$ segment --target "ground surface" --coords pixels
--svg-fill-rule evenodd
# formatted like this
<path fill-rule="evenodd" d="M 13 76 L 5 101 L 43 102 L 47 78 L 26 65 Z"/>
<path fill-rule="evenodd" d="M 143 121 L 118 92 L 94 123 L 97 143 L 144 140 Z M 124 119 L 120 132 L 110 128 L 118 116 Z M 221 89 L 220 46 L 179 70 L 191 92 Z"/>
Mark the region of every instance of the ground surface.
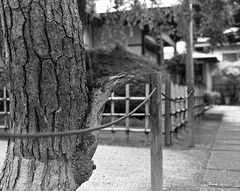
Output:
<path fill-rule="evenodd" d="M 240 164 L 239 160 L 240 156 L 240 117 L 239 119 L 240 113 L 240 106 L 225 107 L 221 107 L 215 108 L 215 112 L 222 110 L 223 114 L 222 120 L 216 136 L 215 141 L 213 145 L 206 169 L 206 174 L 205 172 L 204 179 L 205 185 L 201 187 L 200 191 L 235 191 L 240 190 Z"/>
<path fill-rule="evenodd" d="M 150 191 L 150 156 L 149 141 L 146 141 L 146 138 L 144 134 L 130 135 L 130 140 L 126 142 L 126 138 L 125 134 L 115 134 L 113 140 L 111 135 L 107 135 L 107 133 L 101 133 L 100 138 L 100 143 L 93 159 L 97 167 L 89 181 L 83 184 L 77 191 Z M 207 163 L 209 159 L 210 153 L 219 125 L 221 117 L 220 115 L 205 115 L 202 122 L 196 124 L 196 146 L 193 148 L 187 148 L 189 131 L 185 129 L 178 134 L 178 138 L 174 138 L 172 147 L 164 147 L 163 155 L 164 157 L 163 165 L 164 173 L 164 191 L 197 191 L 204 185 L 203 178 L 206 170 Z M 1 152 L 0 157 L 0 166 L 2 166 L 6 149 L 6 141 L 0 141 L 0 148 Z"/>
<path fill-rule="evenodd" d="M 145 136 L 139 134 L 130 136 L 130 140 L 126 142 L 126 135 L 123 133 L 115 133 L 113 140 L 111 134 L 105 133 L 101 133 L 100 138 L 100 144 L 94 157 L 94 160 L 97 167 L 89 181 L 83 184 L 78 190 L 79 191 L 143 191 L 150 191 L 150 155 L 149 142 L 146 142 Z M 178 134 L 178 138 L 174 138 L 174 144 L 169 147 L 164 147 L 163 155 L 164 157 L 163 165 L 164 173 L 164 191 L 198 191 L 204 184 L 203 178 L 205 174 L 205 171 L 210 154 L 210 149 L 212 148 L 220 122 L 221 116 L 219 112 L 219 115 L 205 115 L 202 122 L 196 124 L 196 144 L 194 148 L 188 148 L 188 136 L 190 133 L 186 129 Z"/>

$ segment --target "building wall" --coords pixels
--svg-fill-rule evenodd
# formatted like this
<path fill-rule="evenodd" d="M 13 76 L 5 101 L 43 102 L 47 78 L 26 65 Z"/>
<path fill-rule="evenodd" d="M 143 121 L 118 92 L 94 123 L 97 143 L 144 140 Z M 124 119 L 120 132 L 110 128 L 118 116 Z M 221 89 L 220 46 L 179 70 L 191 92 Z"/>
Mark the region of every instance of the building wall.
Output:
<path fill-rule="evenodd" d="M 213 50 L 213 53 L 216 54 L 219 60 L 220 61 L 224 61 L 225 56 L 223 55 L 231 54 L 235 54 L 237 55 L 237 59 L 240 59 L 240 45 L 236 44 L 237 45 L 227 45 L 222 47 L 218 47 Z"/>
<path fill-rule="evenodd" d="M 136 26 L 131 28 L 126 26 L 124 30 L 124 32 L 127 38 L 127 44 L 129 48 L 129 52 L 130 51 L 138 55 L 142 55 L 142 31 L 137 27 Z M 84 35 L 84 43 L 87 48 L 99 48 L 103 46 L 102 38 L 103 33 L 102 35 L 103 30 L 102 27 L 94 27 L 94 28 L 89 25 L 87 26 L 85 26 Z"/>
<path fill-rule="evenodd" d="M 127 38 L 127 43 L 129 51 L 138 55 L 142 55 L 143 52 L 142 51 L 143 42 L 142 41 L 142 31 L 138 28 L 140 27 L 135 26 L 131 28 L 127 26 L 126 28 L 125 26 L 124 32 Z"/>
<path fill-rule="evenodd" d="M 129 51 L 138 55 L 143 55 L 150 60 L 156 62 L 156 54 L 145 49 L 144 48 L 144 42 L 143 33 L 141 29 L 137 26 L 130 27 L 126 26 L 124 29 L 124 33 L 126 36 L 128 49 Z M 85 26 L 84 37 L 84 43 L 87 49 L 88 48 L 99 48 L 103 46 L 102 43 L 102 33 L 103 29 L 100 27 L 93 27 L 89 26 Z M 171 59 L 174 55 L 174 48 L 170 46 L 166 47 L 165 46 L 163 50 L 164 52 L 164 59 Z M 182 49 L 178 51 L 182 52 Z"/>

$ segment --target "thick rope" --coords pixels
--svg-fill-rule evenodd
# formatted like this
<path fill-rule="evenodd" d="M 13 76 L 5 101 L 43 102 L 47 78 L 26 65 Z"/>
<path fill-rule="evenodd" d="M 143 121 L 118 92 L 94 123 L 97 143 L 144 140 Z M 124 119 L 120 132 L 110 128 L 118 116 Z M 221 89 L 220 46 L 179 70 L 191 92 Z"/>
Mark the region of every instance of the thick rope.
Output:
<path fill-rule="evenodd" d="M 17 138 L 42 138 L 51 137 L 64 136 L 68 136 L 86 133 L 94 131 L 100 130 L 113 125 L 127 118 L 137 111 L 137 110 L 149 100 L 155 91 L 156 91 L 157 87 L 155 87 L 145 100 L 141 103 L 133 110 L 129 113 L 122 117 L 112 122 L 99 126 L 94 128 L 90 128 L 74 130 L 57 132 L 43 132 L 31 133 L 23 134 L 17 133 L 1 132 L 0 135 L 0 139 Z"/>

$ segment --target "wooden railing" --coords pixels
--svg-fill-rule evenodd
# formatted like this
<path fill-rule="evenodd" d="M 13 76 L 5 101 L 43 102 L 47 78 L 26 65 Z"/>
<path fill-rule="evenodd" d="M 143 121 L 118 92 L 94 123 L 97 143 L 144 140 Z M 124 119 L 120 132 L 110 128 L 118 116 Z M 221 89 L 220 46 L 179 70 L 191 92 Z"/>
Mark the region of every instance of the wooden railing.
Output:
<path fill-rule="evenodd" d="M 162 127 L 163 127 L 162 131 L 165 136 L 165 144 L 168 145 L 172 144 L 172 138 L 171 134 L 176 133 L 187 123 L 187 114 L 188 109 L 186 100 L 181 102 L 172 102 L 166 99 L 164 95 L 165 95 L 173 100 L 178 101 L 183 100 L 187 95 L 187 87 L 172 83 L 169 79 L 163 79 L 162 86 Z M 104 131 L 118 132 L 122 131 L 126 132 L 126 138 L 129 139 L 129 133 L 133 132 L 136 133 L 143 133 L 148 136 L 150 132 L 150 100 L 145 103 L 144 109 L 142 109 L 140 113 L 135 113 L 130 117 L 125 119 L 124 125 L 113 125 L 110 127 L 101 130 Z M 149 95 L 150 89 L 149 83 L 145 85 L 145 96 L 140 96 L 130 97 L 130 86 L 128 83 L 125 87 L 125 96 L 121 97 L 117 96 L 117 98 L 113 92 L 109 99 L 110 105 L 110 113 L 103 113 L 103 117 L 110 117 L 110 121 L 112 122 L 116 119 L 125 115 L 130 112 L 130 107 L 133 102 L 138 101 L 143 101 Z M 6 128 L 8 121 L 9 109 L 8 107 L 9 103 L 9 99 L 7 96 L 7 91 L 5 86 L 3 89 L 3 96 L 0 100 L 2 107 L 0 113 L 0 128 Z M 202 112 L 204 111 L 203 94 L 204 89 L 199 86 L 195 88 L 195 111 L 196 121 L 200 120 Z M 131 126 L 129 121 L 134 118 L 144 118 L 141 126 L 135 127 Z M 114 111 L 118 101 L 124 101 L 125 111 L 120 113 Z"/>
<path fill-rule="evenodd" d="M 6 128 L 8 123 L 8 117 L 10 113 L 9 110 L 9 97 L 7 95 L 7 91 L 6 86 L 4 86 L 2 92 L 3 90 L 2 95 L 2 97 L 0 97 L 0 128 Z"/>
<path fill-rule="evenodd" d="M 112 104 L 116 98 L 113 95 L 110 99 L 111 103 L 111 117 L 124 115 L 118 120 L 116 120 L 112 123 L 106 124 L 98 127 L 73 130 L 68 131 L 23 133 L 1 132 L 0 134 L 0 138 L 4 139 L 15 138 L 39 138 L 44 137 L 67 136 L 81 134 L 108 128 L 121 120 L 126 120 L 123 130 L 129 132 L 134 131 L 130 128 L 129 117 L 132 116 L 144 116 L 148 122 L 145 122 L 145 127 L 141 131 L 146 133 L 150 131 L 147 124 L 148 123 L 151 128 L 151 149 L 150 147 L 151 155 L 151 191 L 163 191 L 163 170 L 162 133 L 164 129 L 167 138 L 167 133 L 171 133 L 172 128 L 176 128 L 187 119 L 187 112 L 186 100 L 191 96 L 195 95 L 195 111 L 187 111 L 190 112 L 196 112 L 196 117 L 200 116 L 203 111 L 202 96 L 202 89 L 194 88 L 196 89 L 186 93 L 186 87 L 182 87 L 174 85 L 171 85 L 169 75 L 158 73 L 154 73 L 150 75 L 150 92 L 148 84 L 146 87 L 146 94 L 150 95 L 143 98 L 130 97 L 129 85 L 126 86 L 126 96 L 117 98 L 118 99 L 125 100 L 126 109 L 124 114 L 116 114 L 114 111 L 114 103 Z M 0 99 L 0 100 L 4 102 L 4 112 L 2 113 L 4 117 L 8 115 L 7 108 L 7 94 L 4 92 L 4 98 Z M 130 112 L 130 108 L 131 100 L 143 100 L 143 102 Z M 135 112 L 145 103 L 145 112 L 136 114 Z M 111 127 L 110 130 L 118 131 L 115 127 Z M 163 116 L 165 119 L 165 125 L 163 125 Z"/>
<path fill-rule="evenodd" d="M 103 117 L 110 117 L 112 122 L 113 121 L 116 119 L 116 117 L 120 117 L 125 115 L 130 112 L 130 107 L 131 101 L 143 101 L 149 94 L 149 84 L 146 84 L 145 89 L 145 97 L 130 97 L 130 86 L 128 83 L 125 87 L 125 97 L 116 97 L 114 93 L 113 92 L 110 98 L 109 97 L 110 107 L 110 113 L 103 113 Z M 135 113 L 130 117 L 143 117 L 145 118 L 145 122 L 144 127 L 140 128 L 139 127 L 137 128 L 130 127 L 130 118 L 127 118 L 125 121 L 125 125 L 123 126 L 117 126 L 113 125 L 113 126 L 109 128 L 103 129 L 104 130 L 115 132 L 119 131 L 134 132 L 146 133 L 150 133 L 149 118 L 150 114 L 149 113 L 149 101 L 147 101 L 145 105 L 145 112 L 143 113 Z M 119 101 L 125 101 L 125 112 L 123 113 L 116 113 L 115 110 L 116 102 Z"/>
<path fill-rule="evenodd" d="M 187 123 L 188 111 L 187 101 L 186 99 L 188 95 L 187 86 L 175 84 L 171 82 L 169 76 L 169 80 L 168 78 L 162 80 L 162 127 L 163 127 L 162 131 L 165 136 L 165 141 L 166 145 L 172 144 L 171 138 L 171 134 L 176 133 Z M 126 119 L 124 124 L 116 125 L 103 129 L 102 131 L 121 132 L 126 132 L 127 140 L 129 137 L 129 133 L 133 132 L 136 133 L 145 133 L 147 136 L 150 132 L 150 105 L 149 101 L 145 103 L 144 111 L 139 113 L 135 113 L 130 117 Z M 145 99 L 149 95 L 150 89 L 149 84 L 145 84 L 145 96 L 140 96 L 130 97 L 130 86 L 128 83 L 125 87 L 125 96 L 115 96 L 114 92 L 109 99 L 110 104 L 108 109 L 110 112 L 103 112 L 103 118 L 105 117 L 110 118 L 110 121 L 113 121 L 117 118 L 126 115 L 130 110 L 130 106 L 133 102 L 137 101 L 141 101 Z M 194 90 L 195 108 L 195 116 L 196 120 L 200 119 L 200 118 L 204 111 L 203 93 L 204 91 L 203 86 L 196 86 Z M 144 120 L 141 125 L 137 127 L 130 125 L 130 121 L 135 119 L 140 118 Z M 125 112 L 115 112 L 117 104 L 125 104 Z M 124 103 L 116 103 L 120 101 L 124 101 Z M 170 100 L 166 99 L 167 96 Z"/>

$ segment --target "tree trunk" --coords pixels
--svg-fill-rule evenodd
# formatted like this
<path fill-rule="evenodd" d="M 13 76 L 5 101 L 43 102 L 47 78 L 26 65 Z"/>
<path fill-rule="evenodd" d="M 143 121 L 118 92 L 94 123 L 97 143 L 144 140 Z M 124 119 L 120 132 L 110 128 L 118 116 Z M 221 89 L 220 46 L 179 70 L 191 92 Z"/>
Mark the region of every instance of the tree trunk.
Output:
<path fill-rule="evenodd" d="M 13 133 L 33 133 L 42 132 L 65 131 L 94 127 L 101 123 L 101 114 L 104 104 L 113 89 L 121 84 L 126 75 L 122 74 L 108 80 L 104 79 L 104 83 L 99 83 L 89 91 L 86 83 L 86 72 L 84 58 L 84 51 L 82 35 L 82 28 L 77 7 L 77 0 L 0 0 L 0 9 L 3 39 L 3 59 L 6 67 L 7 85 L 10 98 L 10 113 L 9 131 Z M 95 151 L 97 143 L 96 132 L 79 135 L 49 138 L 9 139 L 7 153 L 0 177 L 0 190 L 30 191 L 63 190 L 74 190 L 91 176 L 94 165 L 91 159 Z"/>

